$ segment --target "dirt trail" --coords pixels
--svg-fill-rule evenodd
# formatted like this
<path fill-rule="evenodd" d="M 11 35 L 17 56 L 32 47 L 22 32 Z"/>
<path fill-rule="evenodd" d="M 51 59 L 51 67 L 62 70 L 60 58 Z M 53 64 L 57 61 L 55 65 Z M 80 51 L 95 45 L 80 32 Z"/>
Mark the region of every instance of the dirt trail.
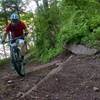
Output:
<path fill-rule="evenodd" d="M 14 72 L 7 66 L 2 67 L 1 71 L 0 72 L 0 100 L 100 100 L 100 55 L 96 55 L 94 56 L 74 56 L 68 61 L 65 60 L 64 64 L 61 66 L 63 67 L 62 70 L 48 78 L 39 85 L 36 90 L 35 90 L 31 92 L 23 98 L 20 98 L 21 94 L 21 93 L 25 93 L 33 87 L 39 82 L 46 76 L 48 75 L 48 74 L 52 69 L 58 67 L 54 65 L 51 67 L 46 68 L 43 70 L 41 70 L 28 73 L 25 78 L 20 77 Z M 36 64 L 31 64 L 29 67 L 31 68 L 36 67 Z M 61 60 L 62 62 L 62 59 Z"/>

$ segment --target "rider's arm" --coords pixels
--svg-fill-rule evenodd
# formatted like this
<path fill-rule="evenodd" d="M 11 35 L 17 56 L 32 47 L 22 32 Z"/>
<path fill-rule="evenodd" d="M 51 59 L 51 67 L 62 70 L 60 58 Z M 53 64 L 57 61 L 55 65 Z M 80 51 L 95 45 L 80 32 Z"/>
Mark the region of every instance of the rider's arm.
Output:
<path fill-rule="evenodd" d="M 23 33 L 25 34 L 22 35 L 27 36 L 28 35 L 28 31 L 27 27 L 25 23 L 21 21 L 23 29 Z"/>
<path fill-rule="evenodd" d="M 27 36 L 28 35 L 28 31 L 26 27 L 24 30 L 24 35 Z"/>
<path fill-rule="evenodd" d="M 6 32 L 5 31 L 2 41 L 3 43 L 7 37 L 7 36 L 11 29 L 10 25 L 11 27 L 10 23 L 6 28 L 6 31 L 5 29 Z"/>

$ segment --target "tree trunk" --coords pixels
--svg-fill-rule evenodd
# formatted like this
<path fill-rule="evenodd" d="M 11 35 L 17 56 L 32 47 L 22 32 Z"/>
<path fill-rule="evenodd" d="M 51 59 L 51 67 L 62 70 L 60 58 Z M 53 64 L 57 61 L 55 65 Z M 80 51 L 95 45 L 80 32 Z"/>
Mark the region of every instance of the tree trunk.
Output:
<path fill-rule="evenodd" d="M 39 1 L 40 0 L 34 0 L 36 3 L 38 11 L 40 10 Z"/>
<path fill-rule="evenodd" d="M 44 9 L 48 9 L 48 0 L 43 0 L 43 3 Z"/>
<path fill-rule="evenodd" d="M 3 9 L 4 11 L 5 23 L 7 26 L 8 24 L 8 20 L 6 8 L 4 1 L 4 0 L 2 2 Z M 3 47 L 5 58 L 7 58 L 6 49 L 5 51 L 5 46 L 3 44 Z"/>

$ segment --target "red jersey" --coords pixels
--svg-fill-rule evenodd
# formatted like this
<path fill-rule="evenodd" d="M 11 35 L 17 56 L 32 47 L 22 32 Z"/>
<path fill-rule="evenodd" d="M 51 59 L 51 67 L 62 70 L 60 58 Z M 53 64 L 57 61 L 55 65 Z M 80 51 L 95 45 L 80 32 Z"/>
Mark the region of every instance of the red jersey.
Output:
<path fill-rule="evenodd" d="M 11 23 L 6 27 L 6 31 L 7 33 L 11 32 L 13 38 L 18 37 L 23 35 L 23 30 L 26 29 L 26 24 L 25 26 L 24 22 L 20 21 L 18 23 L 14 25 Z"/>

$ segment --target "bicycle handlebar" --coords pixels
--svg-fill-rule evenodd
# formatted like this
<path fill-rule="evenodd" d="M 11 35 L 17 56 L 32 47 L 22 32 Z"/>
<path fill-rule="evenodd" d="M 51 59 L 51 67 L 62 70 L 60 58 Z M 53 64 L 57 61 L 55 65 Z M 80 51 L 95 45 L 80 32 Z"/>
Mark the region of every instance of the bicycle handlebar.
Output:
<path fill-rule="evenodd" d="M 20 36 L 13 39 L 9 39 L 11 40 L 6 41 L 3 43 L 2 44 L 8 43 L 9 42 L 15 40 L 26 37 L 24 36 Z M 0 42 L 1 44 L 1 40 Z"/>

